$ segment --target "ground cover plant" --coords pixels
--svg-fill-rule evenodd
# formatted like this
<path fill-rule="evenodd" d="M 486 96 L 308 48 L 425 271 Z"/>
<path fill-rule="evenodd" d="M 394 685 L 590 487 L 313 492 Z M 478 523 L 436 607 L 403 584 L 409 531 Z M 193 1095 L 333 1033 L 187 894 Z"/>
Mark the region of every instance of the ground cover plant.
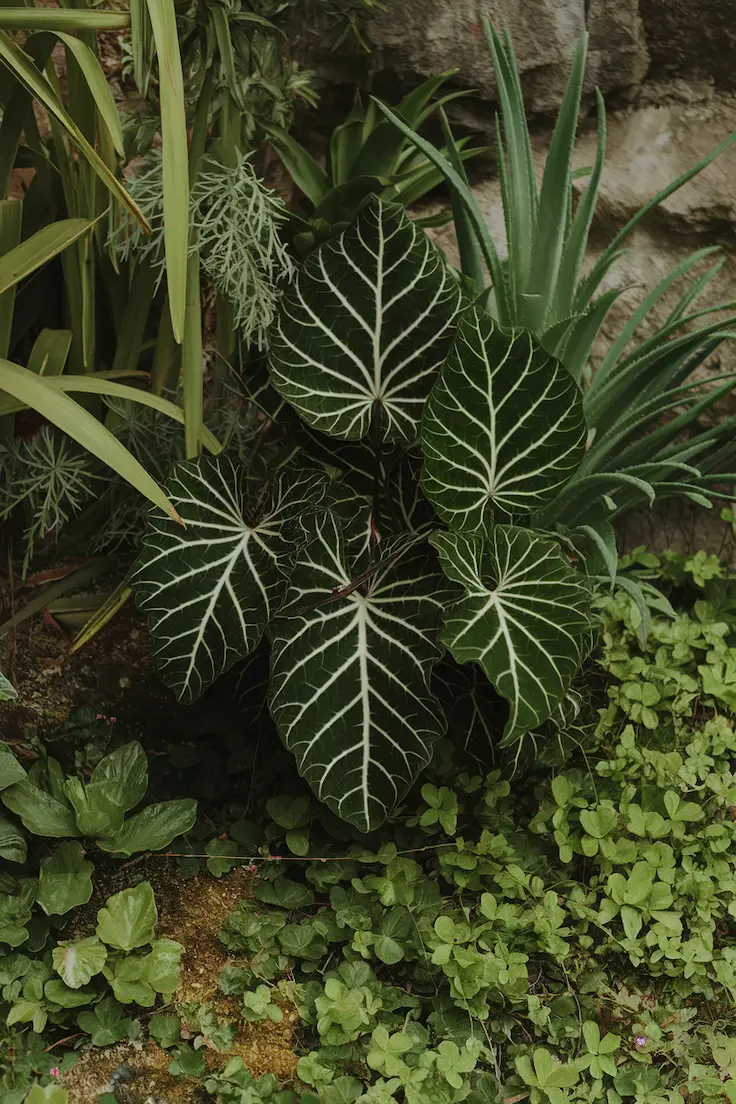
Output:
<path fill-rule="evenodd" d="M 654 556 L 641 550 L 622 562 L 622 576 L 653 584 L 660 596 L 643 625 L 640 608 L 624 587 L 599 600 L 602 638 L 591 662 L 578 720 L 544 744 L 528 739 L 518 755 L 501 749 L 492 765 L 485 740 L 467 741 L 460 723 L 438 744 L 426 777 L 413 788 L 392 822 L 366 836 L 334 818 L 269 752 L 252 774 L 257 793 L 246 813 L 236 772 L 245 768 L 224 749 L 173 743 L 153 786 L 184 788 L 199 777 L 203 795 L 198 825 L 176 844 L 183 879 L 204 870 L 222 880 L 237 866 L 255 867 L 251 892 L 225 920 L 219 936 L 226 957 L 218 985 L 227 1005 L 176 1003 L 179 943 L 156 937 L 153 892 L 142 877 L 97 910 L 83 936 L 36 929 L 0 959 L 8 1046 L 16 1058 L 3 1072 L 8 1099 L 22 1101 L 33 1079 L 63 1093 L 77 1054 L 62 1045 L 52 1067 L 37 1040 L 42 1027 L 46 1045 L 75 1026 L 96 1048 L 138 1037 L 168 1050 L 171 1076 L 205 1099 L 219 1102 L 374 1101 L 580 1101 L 719 1101 L 733 1097 L 734 890 L 731 864 L 736 746 L 733 724 L 734 581 L 713 556 Z M 296 1016 L 297 1081 L 251 1076 L 234 1050 L 241 1032 Z M 80 724 L 76 762 L 86 776 L 106 762 L 99 733 Z M 209 797 L 200 764 L 214 755 L 223 758 Z M 236 774 L 229 789 L 221 783 L 228 754 Z"/>

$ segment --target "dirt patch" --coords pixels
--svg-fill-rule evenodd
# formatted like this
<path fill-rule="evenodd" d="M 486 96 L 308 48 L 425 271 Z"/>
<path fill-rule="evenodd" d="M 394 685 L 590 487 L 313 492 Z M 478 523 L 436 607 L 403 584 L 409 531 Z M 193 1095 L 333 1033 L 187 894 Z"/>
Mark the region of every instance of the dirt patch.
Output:
<path fill-rule="evenodd" d="M 294 1008 L 285 1007 L 283 1022 L 250 1024 L 243 1019 L 237 1002 L 218 991 L 218 977 L 224 966 L 244 964 L 228 953 L 217 937 L 225 918 L 252 892 L 253 874 L 243 867 L 218 880 L 205 873 L 187 880 L 177 876 L 175 860 L 151 857 L 103 870 L 92 899 L 76 920 L 74 938 L 93 932 L 97 910 L 111 894 L 147 879 L 153 885 L 159 913 L 156 936 L 177 939 L 184 947 L 180 985 L 171 1004 L 172 1011 L 185 1004 L 207 1003 L 239 1030 L 226 1055 L 209 1049 L 203 1053 L 210 1069 L 220 1068 L 230 1057 L 239 1056 L 248 1070 L 257 1077 L 270 1071 L 282 1081 L 294 1081 L 298 1058 L 293 1048 L 293 1034 L 298 1018 Z M 172 1056 L 150 1041 L 103 1048 L 85 1047 L 78 1063 L 62 1080 L 74 1104 L 96 1104 L 102 1091 L 114 1092 L 120 1104 L 180 1104 L 201 1099 L 199 1082 L 177 1079 L 168 1072 Z"/>

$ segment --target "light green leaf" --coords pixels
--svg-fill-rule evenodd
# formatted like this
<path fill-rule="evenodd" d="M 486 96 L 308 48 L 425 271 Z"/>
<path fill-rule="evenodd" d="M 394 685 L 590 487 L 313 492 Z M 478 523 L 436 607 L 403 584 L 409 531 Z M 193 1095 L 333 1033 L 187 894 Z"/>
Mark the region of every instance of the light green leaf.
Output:
<path fill-rule="evenodd" d="M 154 479 L 120 441 L 99 421 L 83 407 L 54 386 L 53 381 L 5 360 L 0 360 L 0 388 L 36 411 L 76 441 L 114 471 L 158 507 L 175 519 L 179 520 L 175 509 Z"/>
<path fill-rule="evenodd" d="M 584 454 L 585 432 L 581 393 L 563 366 L 543 350 L 528 330 L 502 331 L 489 315 L 477 308 L 463 314 L 453 349 L 430 393 L 422 424 L 423 465 L 422 488 L 444 521 L 456 529 L 477 533 L 491 526 L 494 509 L 508 515 L 528 515 L 552 499 L 580 464 Z"/>
<path fill-rule="evenodd" d="M 69 805 L 37 787 L 29 779 L 11 785 L 0 794 L 0 798 L 9 810 L 18 816 L 27 830 L 36 835 L 55 838 L 64 837 L 75 837 L 80 835 L 73 811 Z"/>
<path fill-rule="evenodd" d="M 146 229 L 150 229 L 140 210 L 127 191 L 112 173 L 66 110 L 45 76 L 36 67 L 31 57 L 14 42 L 5 31 L 0 31 L 0 59 L 32 95 L 38 99 L 52 116 L 60 123 L 95 172 L 110 191 Z"/>
<path fill-rule="evenodd" d="M 73 908 L 86 903 L 90 899 L 92 892 L 92 884 L 91 875 L 94 868 L 93 863 L 84 858 L 84 852 L 79 842 L 71 841 L 61 845 L 53 854 L 41 859 L 37 898 L 37 902 L 48 916 L 64 914 Z"/>
<path fill-rule="evenodd" d="M 52 952 L 52 959 L 54 968 L 66 985 L 72 989 L 78 989 L 88 984 L 92 977 L 100 973 L 107 960 L 107 949 L 96 935 L 73 942 L 59 942 Z"/>
<path fill-rule="evenodd" d="M 434 532 L 429 539 L 439 552 L 444 572 L 464 587 L 464 595 L 447 609 L 440 639 L 459 663 L 478 662 L 497 691 L 509 701 L 510 712 L 503 736 L 507 742 L 545 722 L 564 697 L 586 651 L 589 626 L 590 593 L 583 576 L 570 566 L 556 543 L 525 529 L 499 525 L 494 528 L 489 541 L 457 533 Z"/>
<path fill-rule="evenodd" d="M 189 178 L 187 128 L 183 78 L 174 4 L 173 0 L 147 0 L 149 16 L 159 62 L 163 164 L 164 241 L 169 305 L 173 332 L 177 342 L 181 343 L 183 337 L 186 307 L 187 261 L 189 234 Z"/>
<path fill-rule="evenodd" d="M 6 789 L 9 786 L 26 778 L 26 772 L 17 759 L 8 745 L 4 743 L 0 742 L 0 790 Z"/>
<path fill-rule="evenodd" d="M 143 851 L 157 851 L 169 845 L 172 840 L 190 830 L 196 821 L 197 803 L 194 799 L 176 799 L 170 801 L 148 806 L 138 813 L 128 819 L 116 834 L 107 838 L 97 840 L 97 845 L 101 850 L 128 856 Z"/>
<path fill-rule="evenodd" d="M 343 440 L 358 440 L 367 434 L 374 417 L 384 441 L 412 441 L 417 435 L 422 407 L 451 340 L 453 323 L 460 307 L 460 292 L 439 252 L 399 206 L 374 198 L 362 209 L 354 224 L 337 237 L 324 243 L 310 255 L 293 288 L 284 294 L 271 343 L 269 361 L 273 385 L 311 427 Z"/>
<path fill-rule="evenodd" d="M 179 983 L 181 956 L 184 949 L 182 944 L 170 939 L 157 939 L 152 942 L 151 952 L 143 958 L 145 980 L 151 985 L 156 992 L 168 997 L 175 991 Z"/>
<path fill-rule="evenodd" d="M 447 586 L 432 562 L 423 541 L 412 538 L 382 544 L 382 562 L 370 579 L 353 588 L 354 569 L 346 552 L 347 540 L 333 516 L 326 514 L 309 522 L 309 541 L 297 555 L 284 611 L 271 625 L 272 652 L 271 712 L 284 745 L 295 754 L 299 771 L 314 791 L 334 812 L 366 832 L 384 820 L 431 757 L 433 745 L 444 730 L 444 719 L 428 685 L 433 667 L 440 655 L 434 641 Z M 339 600 L 334 594 L 351 586 L 351 591 Z"/>
<path fill-rule="evenodd" d="M 71 218 L 58 221 L 44 227 L 23 241 L 0 258 L 0 294 L 11 288 L 31 273 L 52 259 L 94 226 L 96 222 L 81 218 Z"/>
<path fill-rule="evenodd" d="M 37 1084 L 32 1086 L 28 1094 L 25 1098 L 25 1104 L 68 1104 L 68 1091 L 60 1085 L 51 1083 L 43 1087 Z"/>
<path fill-rule="evenodd" d="M 202 458 L 177 465 L 167 485 L 181 512 L 185 528 L 156 513 L 151 517 L 140 555 L 130 578 L 140 610 L 150 615 L 156 664 L 163 679 L 186 703 L 196 699 L 211 682 L 254 649 L 267 624 L 283 601 L 294 542 L 300 537 L 299 519 L 324 492 L 324 478 L 308 469 L 298 473 L 282 469 L 262 495 L 248 496 L 244 469 L 237 469 L 229 459 Z"/>
<path fill-rule="evenodd" d="M 106 905 L 98 913 L 97 935 L 106 944 L 117 949 L 128 951 L 150 942 L 153 937 L 157 920 L 157 913 L 153 890 L 149 882 L 142 882 L 136 887 L 124 890 L 108 899 Z"/>
<path fill-rule="evenodd" d="M 58 978 L 54 978 L 44 984 L 44 995 L 47 1000 L 64 1008 L 73 1008 L 93 1004 L 99 996 L 99 992 L 95 987 L 75 989 L 69 987 Z"/>
<path fill-rule="evenodd" d="M 74 809 L 79 834 L 86 837 L 95 838 L 117 832 L 122 827 L 124 812 L 120 787 L 110 782 L 101 782 L 85 784 L 78 778 L 72 777 L 65 780 L 64 791 L 67 799 Z"/>
<path fill-rule="evenodd" d="M 90 780 L 90 784 L 112 783 L 116 786 L 124 811 L 128 811 L 140 802 L 146 794 L 148 783 L 148 763 L 146 754 L 139 741 L 133 741 L 120 747 L 101 759 L 93 771 Z"/>

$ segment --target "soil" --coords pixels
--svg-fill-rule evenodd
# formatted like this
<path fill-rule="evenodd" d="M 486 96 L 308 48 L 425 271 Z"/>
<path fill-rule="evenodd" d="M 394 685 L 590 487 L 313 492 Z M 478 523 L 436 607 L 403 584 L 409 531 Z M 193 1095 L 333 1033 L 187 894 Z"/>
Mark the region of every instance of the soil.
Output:
<path fill-rule="evenodd" d="M 184 945 L 180 985 L 170 1005 L 171 1012 L 187 1004 L 208 1003 L 217 1013 L 239 1028 L 235 1040 L 226 1055 L 205 1047 L 203 1054 L 211 1070 L 222 1067 L 232 1056 L 239 1056 L 247 1069 L 256 1077 L 268 1072 L 275 1074 L 281 1082 L 295 1082 L 298 1057 L 293 1048 L 293 1036 L 298 1017 L 295 1009 L 285 1006 L 283 1022 L 246 1023 L 236 1002 L 218 991 L 218 975 L 225 965 L 243 965 L 219 942 L 218 933 L 225 918 L 252 892 L 253 875 L 244 867 L 218 880 L 205 874 L 184 881 L 177 873 L 173 859 L 149 857 L 113 868 L 98 883 L 95 895 L 76 920 L 73 938 L 92 932 L 97 910 L 108 895 L 147 879 L 153 885 L 159 910 L 156 935 L 175 939 Z M 69 1090 L 70 1104 L 97 1104 L 100 1094 L 113 1091 L 119 1104 L 181 1104 L 202 1099 L 198 1082 L 173 1077 L 168 1070 L 173 1056 L 151 1041 L 117 1045 L 110 1048 L 83 1047 L 78 1064 L 63 1076 L 62 1084 Z"/>

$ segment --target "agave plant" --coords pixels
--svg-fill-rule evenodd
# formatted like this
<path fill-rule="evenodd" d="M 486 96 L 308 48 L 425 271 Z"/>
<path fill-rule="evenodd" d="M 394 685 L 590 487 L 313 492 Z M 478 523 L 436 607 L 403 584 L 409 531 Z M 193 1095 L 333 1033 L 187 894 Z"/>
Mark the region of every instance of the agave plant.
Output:
<path fill-rule="evenodd" d="M 365 107 L 357 94 L 346 120 L 332 131 L 324 166 L 285 129 L 272 126 L 268 128 L 269 137 L 303 198 L 293 217 L 297 246 L 305 253 L 317 243 L 345 228 L 370 195 L 379 195 L 408 207 L 420 200 L 442 181 L 442 172 L 386 121 L 372 102 Z M 433 99 L 454 71 L 448 71 L 426 80 L 404 98 L 395 110 L 413 126 L 418 128 L 435 112 L 464 93 L 455 91 Z M 484 152 L 483 147 L 471 147 L 467 138 L 453 142 L 453 154 L 462 162 Z"/>
<path fill-rule="evenodd" d="M 697 418 L 735 388 L 735 376 L 719 376 L 705 387 L 692 381 L 692 375 L 736 329 L 735 301 L 695 310 L 695 304 L 724 264 L 718 259 L 702 274 L 703 265 L 718 250 L 700 249 L 672 270 L 631 314 L 594 373 L 591 369 L 591 351 L 607 314 L 624 289 L 602 290 L 604 281 L 632 232 L 648 213 L 710 164 L 735 138 L 729 137 L 700 162 L 652 198 L 615 235 L 588 272 L 584 263 L 605 158 L 606 120 L 603 98 L 596 92 L 598 122 L 596 155 L 584 189 L 578 197 L 572 162 L 585 68 L 587 35 L 580 38 L 548 150 L 541 185 L 536 179 L 518 69 L 508 33 L 500 37 L 486 18 L 486 28 L 500 104 L 496 135 L 507 252 L 503 259 L 470 188 L 445 117 L 446 155 L 422 138 L 400 113 L 376 101 L 377 108 L 444 176 L 450 188 L 463 273 L 474 282 L 478 294 L 502 327 L 529 327 L 583 388 L 589 450 L 573 478 L 548 506 L 542 519 L 573 526 L 596 519 L 595 543 L 612 547 L 611 521 L 628 510 L 669 497 L 682 497 L 710 507 L 709 487 L 736 478 L 729 470 L 736 452 L 735 420 L 729 417 L 707 432 L 698 432 Z M 679 282 L 686 286 L 663 324 L 637 343 L 637 332 L 667 292 Z"/>

